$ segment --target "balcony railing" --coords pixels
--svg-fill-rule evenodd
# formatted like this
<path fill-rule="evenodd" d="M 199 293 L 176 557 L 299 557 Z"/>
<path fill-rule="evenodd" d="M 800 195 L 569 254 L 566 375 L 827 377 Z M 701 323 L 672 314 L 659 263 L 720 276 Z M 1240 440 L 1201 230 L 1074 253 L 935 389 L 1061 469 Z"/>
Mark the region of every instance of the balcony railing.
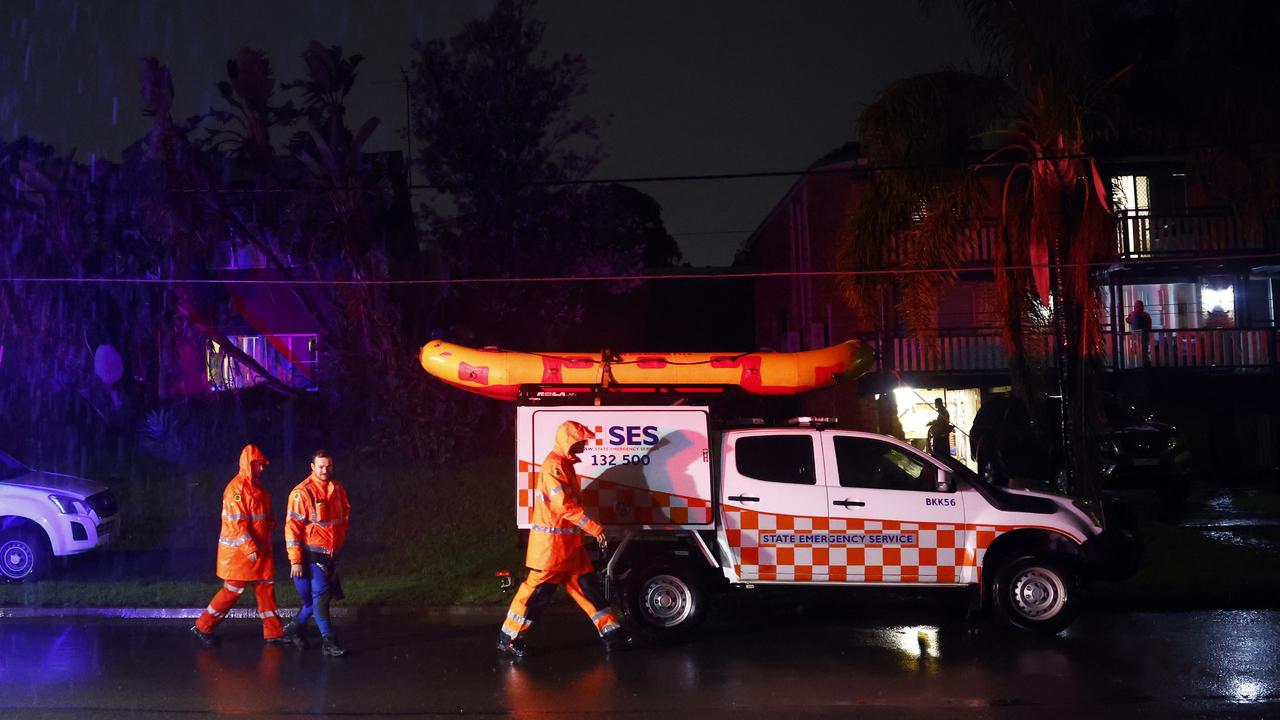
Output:
<path fill-rule="evenodd" d="M 958 261 L 961 265 L 976 264 L 989 264 L 995 256 L 995 248 L 999 230 L 996 226 L 984 225 L 962 233 L 957 238 L 959 253 Z M 908 258 L 907 246 L 896 236 L 891 241 L 885 251 L 887 264 L 896 265 L 905 262 Z"/>
<path fill-rule="evenodd" d="M 892 351 L 893 368 L 900 372 L 990 372 L 1008 370 L 1008 355 L 999 336 L 988 333 L 940 337 L 931 344 L 912 337 L 896 337 L 892 339 Z M 1036 335 L 1029 339 L 1028 354 L 1038 358 L 1051 358 L 1052 335 Z"/>
<path fill-rule="evenodd" d="M 1260 368 L 1275 365 L 1276 329 L 1189 329 L 1185 330 L 1162 330 L 1145 333 L 1125 332 L 1115 337 L 1113 342 L 1108 342 L 1109 366 L 1116 369 L 1143 368 Z M 1118 348 L 1120 363 L 1115 362 Z"/>
<path fill-rule="evenodd" d="M 1245 254 L 1273 249 L 1280 243 L 1269 236 L 1263 223 L 1256 219 L 1242 218 L 1223 212 L 1196 212 L 1154 215 L 1147 211 L 1120 211 L 1115 218 L 1117 251 L 1120 258 L 1125 259 L 1204 254 Z M 999 231 L 996 225 L 984 225 L 957 236 L 960 265 L 989 264 L 994 260 Z M 895 236 L 885 250 L 885 261 L 893 266 L 908 261 L 908 244 Z"/>
<path fill-rule="evenodd" d="M 1265 250 L 1268 246 L 1267 236 L 1260 221 L 1243 219 L 1224 213 L 1201 213 L 1178 215 L 1153 215 L 1147 212 L 1127 212 L 1118 213 L 1116 220 L 1118 255 L 1124 259 L 1205 254 L 1243 254 Z"/>
<path fill-rule="evenodd" d="M 1156 331 L 1148 332 L 1145 353 L 1140 333 L 1104 333 L 1104 367 L 1117 371 L 1143 368 L 1256 369 L 1276 369 L 1280 364 L 1276 346 L 1280 339 L 1275 329 L 1258 329 L 1199 329 Z M 933 344 L 903 335 L 888 338 L 889 350 L 880 354 L 879 370 L 907 373 L 963 374 L 1005 372 L 1008 368 L 1008 356 L 999 337 L 989 330 L 976 330 L 969 334 L 940 337 Z M 1052 334 L 1032 335 L 1026 342 L 1027 355 L 1034 360 L 1051 365 L 1054 361 Z M 867 337 L 873 345 L 876 339 Z"/>

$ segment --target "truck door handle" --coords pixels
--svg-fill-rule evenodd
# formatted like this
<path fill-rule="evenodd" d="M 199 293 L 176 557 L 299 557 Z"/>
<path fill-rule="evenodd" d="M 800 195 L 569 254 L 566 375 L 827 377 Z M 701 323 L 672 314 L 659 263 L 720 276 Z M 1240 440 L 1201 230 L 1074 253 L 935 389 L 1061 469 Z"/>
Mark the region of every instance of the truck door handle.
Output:
<path fill-rule="evenodd" d="M 760 498 L 751 496 L 738 495 L 736 496 L 730 496 L 726 499 L 733 501 L 744 502 L 759 502 Z"/>
<path fill-rule="evenodd" d="M 864 507 L 866 502 L 853 500 L 838 500 L 833 502 L 834 505 L 845 507 Z"/>

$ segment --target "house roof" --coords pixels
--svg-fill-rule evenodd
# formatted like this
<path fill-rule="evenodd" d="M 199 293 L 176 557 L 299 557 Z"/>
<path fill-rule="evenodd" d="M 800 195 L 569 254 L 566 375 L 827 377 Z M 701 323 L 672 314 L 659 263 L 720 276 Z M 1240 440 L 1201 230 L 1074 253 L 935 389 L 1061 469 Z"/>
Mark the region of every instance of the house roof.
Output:
<path fill-rule="evenodd" d="M 294 288 L 288 285 L 243 283 L 230 285 L 229 292 L 232 308 L 238 317 L 232 320 L 227 329 L 229 334 L 250 334 L 255 335 L 317 333 L 318 324 L 297 295 Z"/>

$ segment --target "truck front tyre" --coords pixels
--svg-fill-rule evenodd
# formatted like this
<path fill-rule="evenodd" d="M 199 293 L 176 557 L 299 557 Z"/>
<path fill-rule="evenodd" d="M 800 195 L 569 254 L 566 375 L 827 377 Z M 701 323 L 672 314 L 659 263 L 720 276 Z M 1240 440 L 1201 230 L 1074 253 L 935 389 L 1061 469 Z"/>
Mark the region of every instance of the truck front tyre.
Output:
<path fill-rule="evenodd" d="M 654 566 L 633 574 L 626 586 L 625 595 L 625 609 L 628 617 L 638 629 L 664 641 L 683 640 L 702 622 L 706 614 L 707 597 L 701 581 L 693 571 L 679 566 Z"/>
<path fill-rule="evenodd" d="M 49 573 L 52 567 L 52 552 L 47 539 L 41 534 L 29 529 L 21 528 L 14 530 L 0 532 L 0 582 L 19 582 L 35 580 Z"/>
<path fill-rule="evenodd" d="M 1024 630 L 1046 634 L 1055 634 L 1066 628 L 1077 615 L 1079 586 L 1074 574 L 1059 563 L 1032 556 L 1024 556 L 1006 563 L 999 571 L 992 586 L 993 599 L 1000 619 L 1009 625 Z"/>

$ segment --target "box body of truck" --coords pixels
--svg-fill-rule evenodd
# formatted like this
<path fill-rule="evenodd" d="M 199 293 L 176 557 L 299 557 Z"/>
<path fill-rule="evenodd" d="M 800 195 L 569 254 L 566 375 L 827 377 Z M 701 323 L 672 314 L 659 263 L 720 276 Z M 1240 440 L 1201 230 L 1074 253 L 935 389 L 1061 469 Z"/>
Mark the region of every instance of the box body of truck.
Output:
<path fill-rule="evenodd" d="M 582 504 L 588 515 L 608 527 L 664 531 L 714 528 L 710 422 L 709 410 L 704 407 L 595 406 L 552 407 L 522 406 L 517 409 L 516 526 L 528 530 L 535 486 L 542 462 L 554 448 L 556 430 L 564 421 L 577 421 L 595 433 L 575 468 L 582 487 Z"/>

